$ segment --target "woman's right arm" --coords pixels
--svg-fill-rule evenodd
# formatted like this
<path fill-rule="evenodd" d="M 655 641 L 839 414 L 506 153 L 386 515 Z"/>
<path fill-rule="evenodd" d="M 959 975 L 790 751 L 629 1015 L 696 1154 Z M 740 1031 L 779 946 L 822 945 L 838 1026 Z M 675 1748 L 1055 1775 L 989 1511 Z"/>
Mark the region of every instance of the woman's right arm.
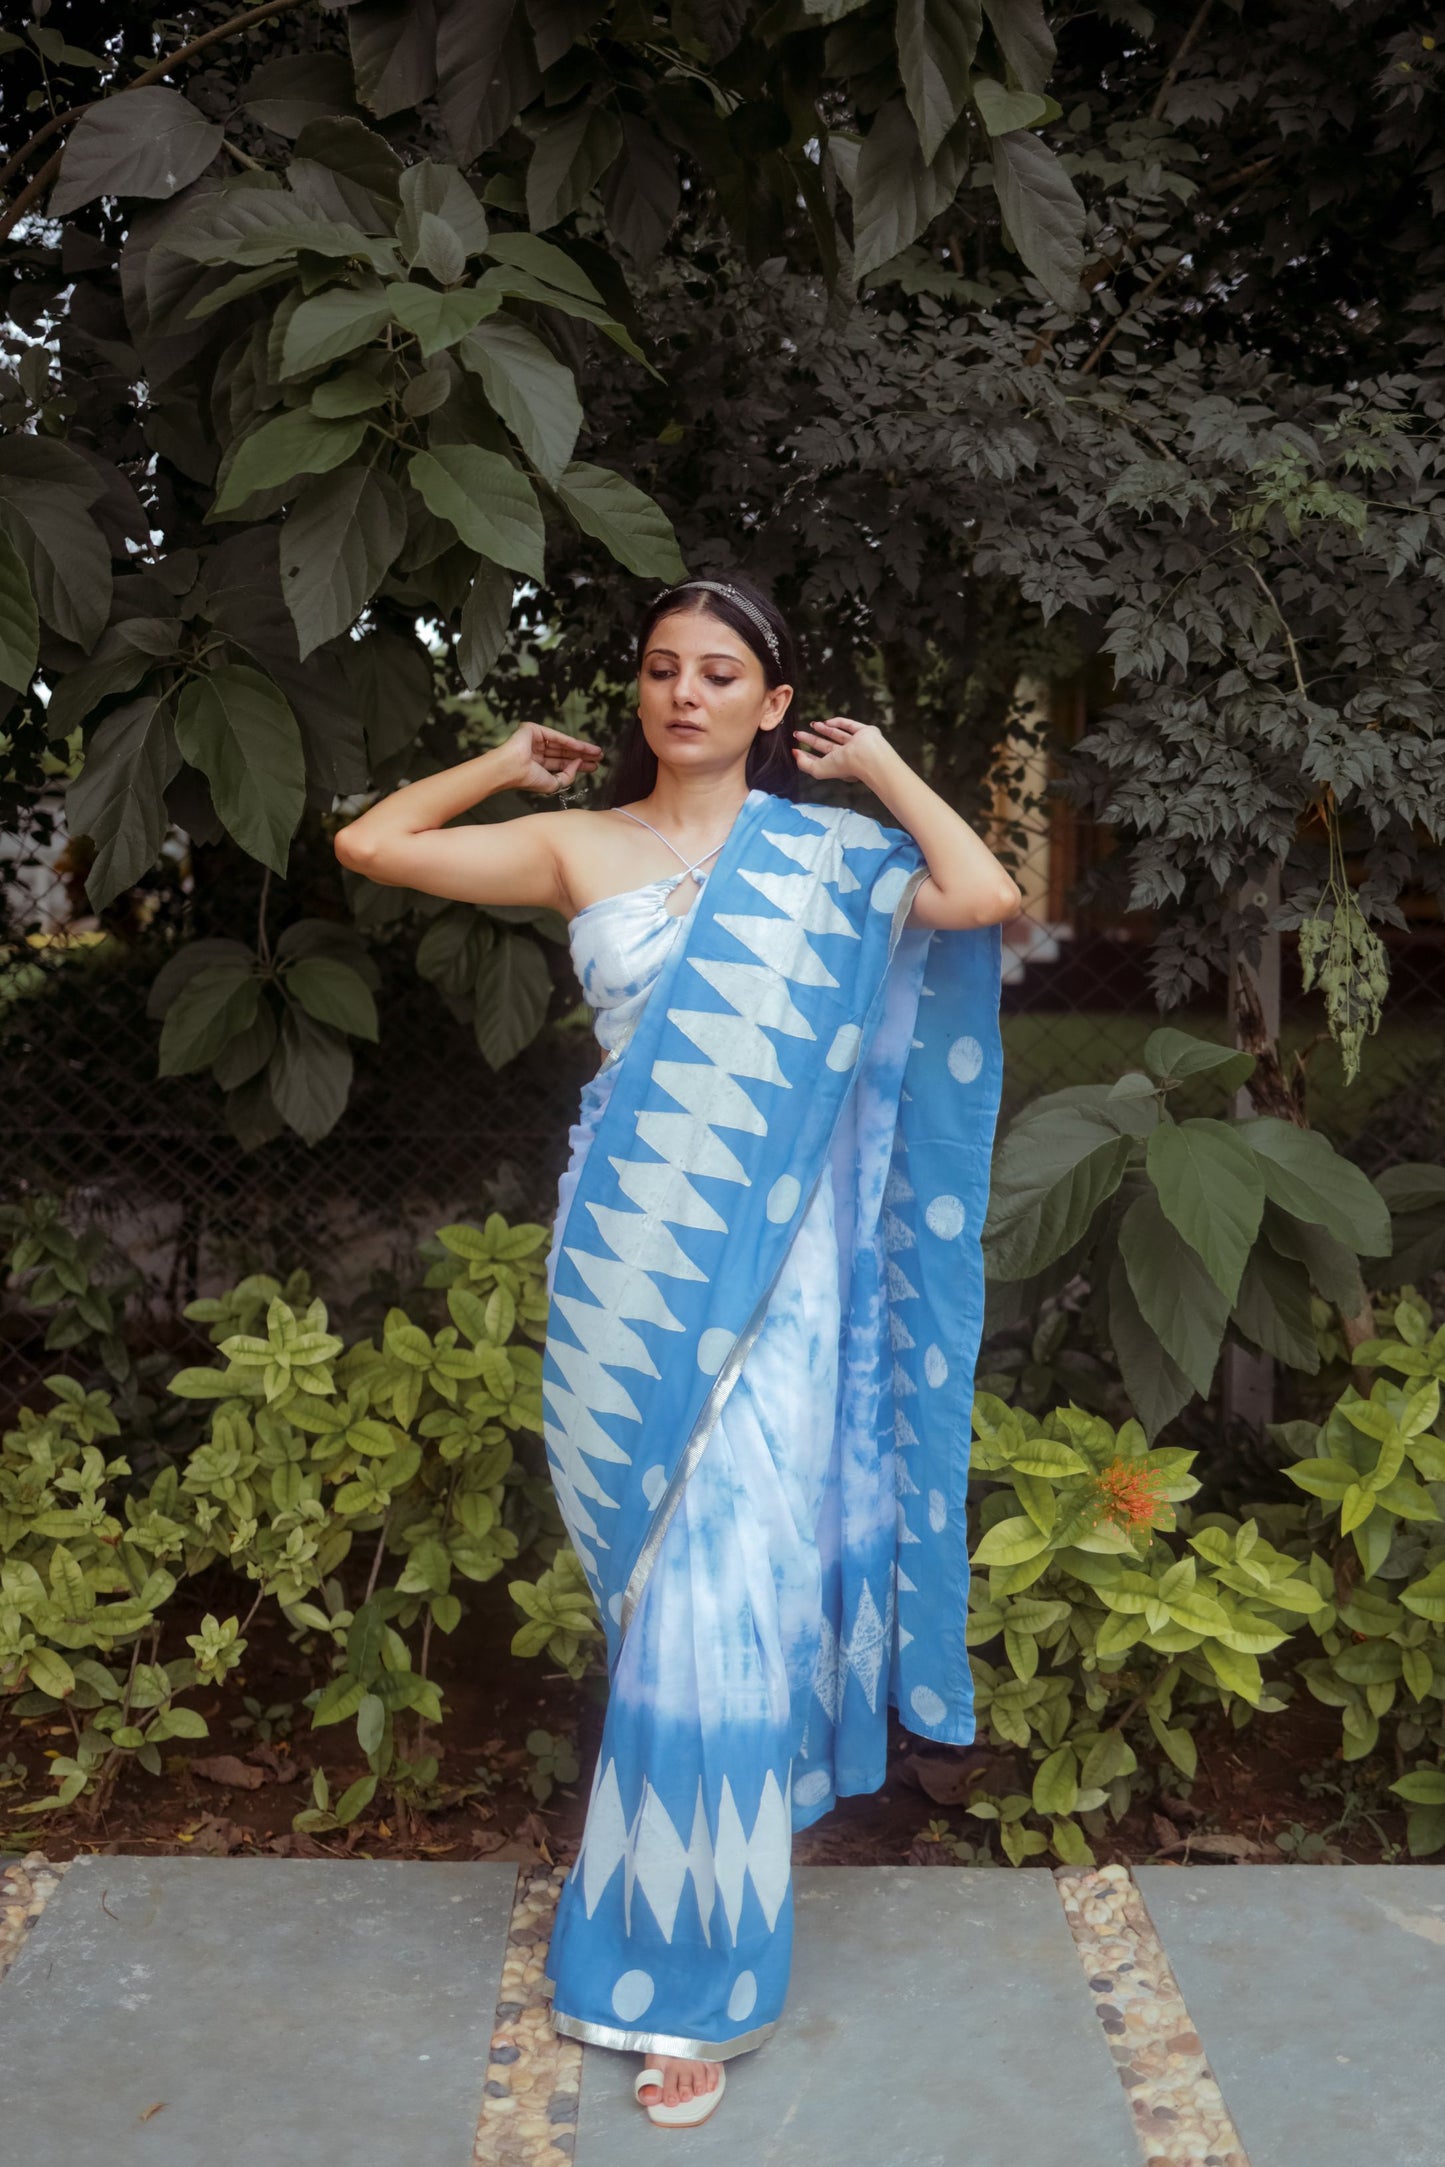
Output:
<path fill-rule="evenodd" d="M 566 910 L 570 903 L 555 845 L 559 823 L 527 817 L 451 828 L 447 823 L 488 797 L 505 790 L 526 789 L 550 796 L 565 788 L 581 769 L 592 770 L 601 756 L 599 747 L 538 724 L 524 724 L 503 745 L 392 792 L 336 833 L 334 848 L 340 864 L 382 885 L 410 887 L 421 892 L 472 903 L 536 905 Z"/>

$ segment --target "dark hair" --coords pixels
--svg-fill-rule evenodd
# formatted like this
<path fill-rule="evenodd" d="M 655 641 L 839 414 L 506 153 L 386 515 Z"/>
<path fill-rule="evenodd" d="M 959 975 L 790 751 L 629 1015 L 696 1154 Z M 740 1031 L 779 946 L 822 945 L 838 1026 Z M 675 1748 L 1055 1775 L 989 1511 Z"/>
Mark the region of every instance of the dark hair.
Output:
<path fill-rule="evenodd" d="M 744 577 L 728 570 L 716 575 L 738 590 L 769 625 L 779 643 L 776 660 L 758 623 L 729 596 L 682 582 L 661 592 L 648 607 L 637 633 L 634 664 L 639 671 L 653 630 L 661 617 L 679 610 L 710 614 L 744 640 L 761 663 L 767 687 L 796 682 L 796 649 L 788 623 L 772 601 Z M 656 783 L 657 757 L 648 745 L 639 720 L 635 715 L 621 742 L 598 802 L 606 808 L 648 797 Z M 776 728 L 758 731 L 748 752 L 745 772 L 748 785 L 791 799 L 800 796 L 801 777 L 792 755 L 786 723 L 793 699 Z"/>

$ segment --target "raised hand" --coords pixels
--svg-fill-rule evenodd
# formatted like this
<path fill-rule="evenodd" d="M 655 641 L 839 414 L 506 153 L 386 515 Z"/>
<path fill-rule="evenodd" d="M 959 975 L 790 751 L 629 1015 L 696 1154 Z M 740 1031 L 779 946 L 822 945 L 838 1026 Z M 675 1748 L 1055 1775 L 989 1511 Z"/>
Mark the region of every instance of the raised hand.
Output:
<path fill-rule="evenodd" d="M 889 749 L 888 741 L 879 727 L 836 715 L 793 731 L 795 756 L 801 770 L 820 779 L 851 779 L 869 782 L 876 769 L 881 754 L 885 759 Z"/>
<path fill-rule="evenodd" d="M 580 772 L 592 773 L 602 758 L 601 747 L 538 723 L 522 723 L 505 746 L 516 770 L 513 787 L 553 796 L 566 789 Z"/>

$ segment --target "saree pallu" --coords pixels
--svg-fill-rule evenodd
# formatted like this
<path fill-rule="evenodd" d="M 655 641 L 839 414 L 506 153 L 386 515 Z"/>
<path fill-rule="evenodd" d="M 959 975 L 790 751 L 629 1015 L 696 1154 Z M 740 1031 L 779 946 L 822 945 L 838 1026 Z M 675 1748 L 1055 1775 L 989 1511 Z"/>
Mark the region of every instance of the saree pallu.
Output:
<path fill-rule="evenodd" d="M 1000 927 L 934 932 L 904 924 L 927 865 L 911 836 L 853 812 L 751 791 L 692 908 L 672 917 L 662 903 L 682 874 L 592 905 L 571 921 L 572 952 L 608 1058 L 584 1091 L 547 1266 L 551 1304 L 543 1377 L 546 1448 L 556 1496 L 606 1629 L 610 1695 L 581 1849 L 562 1891 L 547 1968 L 556 2030 L 606 2046 L 722 2059 L 759 2045 L 777 2025 L 792 1963 L 791 1840 L 841 1795 L 876 1790 L 885 1778 L 889 1705 L 921 1736 L 966 1745 L 975 1734 L 966 1634 L 968 1571 L 966 1509 L 972 1385 L 984 1304 L 980 1245 L 1000 1087 Z"/>

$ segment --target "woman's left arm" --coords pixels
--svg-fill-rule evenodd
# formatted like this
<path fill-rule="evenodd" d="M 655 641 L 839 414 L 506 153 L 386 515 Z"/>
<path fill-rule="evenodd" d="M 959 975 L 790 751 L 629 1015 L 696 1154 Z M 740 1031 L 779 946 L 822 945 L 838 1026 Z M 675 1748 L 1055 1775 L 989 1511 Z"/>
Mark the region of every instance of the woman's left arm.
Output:
<path fill-rule="evenodd" d="M 910 767 L 879 728 L 842 717 L 833 717 L 794 731 L 796 760 L 803 771 L 820 779 L 852 779 L 864 783 L 913 837 L 927 861 L 928 875 L 916 892 L 907 923 L 911 926 L 958 929 L 988 925 L 1012 918 L 1022 907 L 1021 891 L 980 836 Z"/>

